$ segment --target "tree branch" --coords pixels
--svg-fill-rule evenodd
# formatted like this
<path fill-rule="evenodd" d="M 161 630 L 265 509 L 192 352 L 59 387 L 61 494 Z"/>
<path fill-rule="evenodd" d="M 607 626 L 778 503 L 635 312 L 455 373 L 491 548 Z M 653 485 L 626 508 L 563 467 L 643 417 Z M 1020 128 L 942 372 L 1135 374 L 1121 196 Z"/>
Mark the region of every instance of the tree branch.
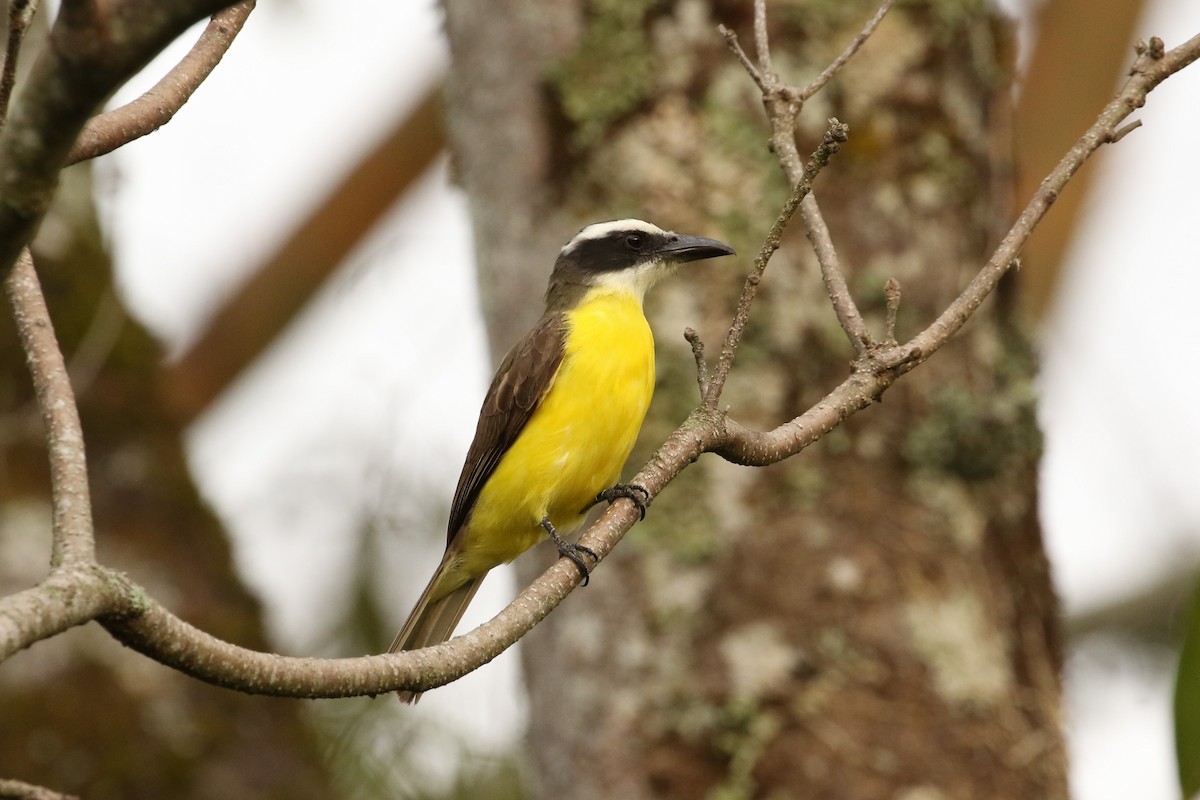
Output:
<path fill-rule="evenodd" d="M 899 281 L 893 277 L 888 277 L 884 287 L 886 310 L 883 344 L 888 345 L 898 344 L 895 335 L 896 325 L 902 293 Z"/>
<path fill-rule="evenodd" d="M 1149 93 L 1168 77 L 1200 58 L 1200 33 L 1179 46 L 1165 53 L 1162 39 L 1153 36 L 1149 44 L 1139 42 L 1129 77 L 1117 95 L 1103 110 L 1096 121 L 1064 156 L 1045 179 L 986 264 L 963 291 L 929 327 L 911 340 L 907 346 L 919 355 L 904 365 L 905 372 L 926 359 L 962 327 L 1017 259 L 1020 249 L 1070 180 L 1088 158 L 1103 145 L 1121 139 L 1129 126 L 1122 129 L 1121 137 L 1117 137 L 1118 128 L 1125 119 L 1144 104 Z"/>
<path fill-rule="evenodd" d="M 41 786 L 10 779 L 0 779 L 0 800 L 78 800 L 78 796 L 62 794 Z"/>
<path fill-rule="evenodd" d="M 815 196 L 810 194 L 801 204 L 800 213 L 807 229 L 807 236 L 814 250 L 826 290 L 839 323 L 860 358 L 874 346 L 873 338 L 849 290 L 837 252 Z"/>
<path fill-rule="evenodd" d="M 143 606 L 129 613 L 104 617 L 100 621 L 117 640 L 158 662 L 209 683 L 247 693 L 300 698 L 327 698 L 377 695 L 401 689 L 425 691 L 456 680 L 491 661 L 541 621 L 578 584 L 580 577 L 573 564 L 560 559 L 492 620 L 463 635 L 437 646 L 399 653 L 337 659 L 290 657 L 254 651 L 224 642 L 180 620 L 143 594 Z M 631 527 L 637 512 L 630 509 L 624 527 Z"/>
<path fill-rule="evenodd" d="M 697 380 L 700 396 L 702 399 L 706 395 L 709 379 L 709 372 L 705 352 L 704 344 L 698 332 L 690 327 L 686 327 L 684 333 L 684 337 L 691 347 L 697 371 Z"/>
<path fill-rule="evenodd" d="M 880 6 L 862 29 L 837 58 L 803 89 L 798 92 L 801 102 L 807 101 L 825 86 L 858 51 L 868 38 L 872 35 L 879 24 L 894 4 L 896 0 L 885 0 Z M 759 3 L 766 0 L 758 0 Z"/>
<path fill-rule="evenodd" d="M 65 566 L 55 569 L 40 585 L 0 598 L 0 663 L 35 643 L 49 638 L 120 608 L 122 602 L 121 583 L 109 580 L 111 573 L 104 568 L 92 565 Z"/>
<path fill-rule="evenodd" d="M 108 153 L 167 124 L 189 99 L 220 62 L 255 7 L 256 0 L 244 0 L 238 4 L 214 14 L 195 44 L 182 60 L 150 89 L 133 101 L 92 118 L 87 122 L 67 157 L 67 164 L 73 164 Z"/>
<path fill-rule="evenodd" d="M 95 551 L 84 439 L 74 395 L 63 357 L 59 347 L 29 251 L 22 250 L 18 262 L 4 282 L 31 377 L 47 438 L 53 511 L 51 565 L 95 563 Z"/>
<path fill-rule="evenodd" d="M 20 93 L 16 97 L 7 123 L 0 135 L 0 275 L 7 275 L 23 247 L 31 240 L 54 195 L 60 171 L 82 127 L 104 99 L 191 24 L 230 5 L 230 0 L 115 0 L 99 4 L 88 0 L 65 0 L 50 32 L 48 44 L 39 54 Z"/>

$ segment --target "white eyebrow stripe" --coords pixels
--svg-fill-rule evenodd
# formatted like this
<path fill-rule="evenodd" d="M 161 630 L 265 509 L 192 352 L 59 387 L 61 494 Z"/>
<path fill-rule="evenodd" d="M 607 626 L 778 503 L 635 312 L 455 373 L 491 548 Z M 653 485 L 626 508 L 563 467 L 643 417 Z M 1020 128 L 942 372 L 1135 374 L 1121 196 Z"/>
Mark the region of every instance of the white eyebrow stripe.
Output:
<path fill-rule="evenodd" d="M 666 234 L 664 230 L 650 223 L 637 219 L 631 218 L 591 224 L 579 231 L 574 238 L 562 248 L 561 253 L 567 253 L 583 241 L 602 238 L 614 232 L 637 231 L 655 235 Z"/>

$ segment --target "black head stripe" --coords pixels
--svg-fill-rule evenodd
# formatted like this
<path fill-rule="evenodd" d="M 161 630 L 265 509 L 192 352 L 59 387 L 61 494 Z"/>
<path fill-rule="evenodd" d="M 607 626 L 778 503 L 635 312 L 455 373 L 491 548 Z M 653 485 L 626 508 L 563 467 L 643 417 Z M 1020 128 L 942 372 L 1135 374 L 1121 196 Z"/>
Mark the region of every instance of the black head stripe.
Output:
<path fill-rule="evenodd" d="M 560 256 L 560 261 L 569 261 L 577 269 L 585 273 L 600 273 L 621 270 L 655 258 L 666 239 L 666 234 L 637 229 L 610 231 L 601 236 L 579 240 Z"/>

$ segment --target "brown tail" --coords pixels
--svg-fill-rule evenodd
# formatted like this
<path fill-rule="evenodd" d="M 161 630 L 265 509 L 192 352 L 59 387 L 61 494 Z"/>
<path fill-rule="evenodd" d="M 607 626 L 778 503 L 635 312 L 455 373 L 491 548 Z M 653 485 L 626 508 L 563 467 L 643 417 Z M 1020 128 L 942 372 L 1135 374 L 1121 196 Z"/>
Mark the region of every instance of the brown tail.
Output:
<path fill-rule="evenodd" d="M 470 579 L 464 584 L 435 600 L 434 594 L 444 573 L 441 566 L 432 579 L 390 647 L 389 652 L 397 652 L 418 649 L 422 647 L 439 644 L 449 639 L 481 584 L 485 576 Z M 402 690 L 396 693 L 401 702 L 415 705 L 422 693 Z"/>

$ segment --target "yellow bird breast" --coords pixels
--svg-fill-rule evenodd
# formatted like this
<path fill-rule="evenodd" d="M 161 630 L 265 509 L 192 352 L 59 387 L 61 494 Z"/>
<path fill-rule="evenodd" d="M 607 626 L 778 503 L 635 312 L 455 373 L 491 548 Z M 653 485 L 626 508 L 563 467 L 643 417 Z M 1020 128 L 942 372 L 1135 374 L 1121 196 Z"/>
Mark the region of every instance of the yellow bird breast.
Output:
<path fill-rule="evenodd" d="M 567 315 L 568 323 L 564 358 L 546 396 L 481 491 L 469 519 L 462 568 L 466 574 L 478 574 L 513 559 L 546 536 L 539 523 L 546 515 L 560 532 L 567 533 L 583 520 L 582 509 L 602 490 L 616 483 L 638 435 L 653 393 L 655 374 L 653 339 L 638 298 L 626 293 L 602 293 L 595 290 Z"/>

